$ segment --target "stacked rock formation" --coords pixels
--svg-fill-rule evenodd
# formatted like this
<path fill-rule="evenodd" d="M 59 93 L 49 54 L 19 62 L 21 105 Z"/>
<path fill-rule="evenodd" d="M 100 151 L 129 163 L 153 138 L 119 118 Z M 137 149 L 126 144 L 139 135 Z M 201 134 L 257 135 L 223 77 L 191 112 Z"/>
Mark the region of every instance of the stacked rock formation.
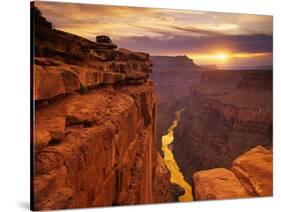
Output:
<path fill-rule="evenodd" d="M 34 150 L 35 154 L 34 163 L 34 176 L 32 182 L 34 209 L 39 210 L 131 204 L 166 202 L 170 200 L 169 183 L 169 174 L 160 156 L 155 149 L 155 100 L 154 87 L 148 76 L 152 69 L 152 64 L 149 58 L 149 54 L 120 49 L 113 43 L 94 42 L 78 36 L 52 28 L 50 24 L 41 24 L 47 19 L 35 17 L 42 13 L 33 13 L 35 22 L 35 46 L 33 98 L 35 102 Z"/>

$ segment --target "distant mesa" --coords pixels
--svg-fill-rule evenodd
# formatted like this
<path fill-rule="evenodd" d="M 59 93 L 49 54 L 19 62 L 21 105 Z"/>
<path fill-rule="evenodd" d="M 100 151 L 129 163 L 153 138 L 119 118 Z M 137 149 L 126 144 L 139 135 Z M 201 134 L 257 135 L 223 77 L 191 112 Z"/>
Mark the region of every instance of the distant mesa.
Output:
<path fill-rule="evenodd" d="M 173 64 L 178 63 L 194 64 L 193 60 L 188 57 L 184 55 L 180 55 L 176 56 L 152 56 L 153 58 L 156 62 L 157 63 L 166 64 L 175 63 Z"/>
<path fill-rule="evenodd" d="M 161 67 L 161 71 L 169 70 L 174 69 L 185 71 L 188 70 L 198 70 L 202 69 L 201 67 L 195 64 L 193 60 L 185 55 L 181 55 L 177 56 L 152 56 L 150 57 L 157 68 L 158 65 L 160 69 Z"/>

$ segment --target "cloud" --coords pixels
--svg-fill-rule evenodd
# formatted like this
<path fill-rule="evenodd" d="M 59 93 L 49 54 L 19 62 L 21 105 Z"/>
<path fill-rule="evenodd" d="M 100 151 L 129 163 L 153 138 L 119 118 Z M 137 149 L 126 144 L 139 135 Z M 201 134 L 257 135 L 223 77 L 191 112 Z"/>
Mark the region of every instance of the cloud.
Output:
<path fill-rule="evenodd" d="M 86 4 L 60 3 L 56 2 L 36 2 L 35 5 L 38 6 L 45 16 L 53 23 L 56 28 L 70 32 L 79 34 L 88 38 L 93 34 L 99 34 L 100 31 L 110 33 L 111 36 L 119 38 L 120 37 L 141 36 L 146 35 L 156 37 L 167 32 L 173 32 L 177 35 L 181 35 L 187 33 L 194 36 L 203 35 L 214 35 L 223 33 L 232 35 L 245 34 L 272 34 L 272 16 L 262 16 L 243 14 L 220 13 L 212 12 L 177 10 L 148 8 L 113 6 Z"/>
<path fill-rule="evenodd" d="M 159 54 L 163 53 L 170 54 L 188 54 L 188 52 L 212 52 L 220 50 L 224 50 L 229 51 L 233 53 L 243 52 L 247 53 L 266 52 L 272 52 L 272 35 L 264 35 L 260 34 L 250 35 L 229 35 L 203 36 L 198 37 L 188 36 L 174 36 L 173 34 L 169 35 L 166 34 L 164 37 L 157 38 L 153 38 L 146 36 L 137 37 L 133 37 L 122 39 L 116 41 L 120 46 L 141 51 L 151 52 L 151 54 Z"/>
<path fill-rule="evenodd" d="M 35 4 L 46 18 L 53 23 L 56 28 L 85 37 L 91 40 L 95 40 L 96 35 L 101 34 L 109 35 L 115 43 L 122 47 L 134 50 L 148 52 L 153 55 L 170 55 L 204 53 L 210 53 L 222 50 L 233 53 L 262 53 L 267 52 L 272 55 L 272 39 L 273 23 L 272 16 L 266 16 L 210 12 L 177 10 L 113 6 L 86 4 L 81 4 L 50 2 L 35 2 Z"/>
<path fill-rule="evenodd" d="M 222 33 L 214 31 L 203 29 L 202 29 L 195 27 L 189 26 L 191 27 L 185 27 L 175 26 L 171 26 L 172 29 L 173 27 L 173 29 L 182 31 L 187 32 L 195 33 L 203 35 L 213 36 L 218 35 L 222 35 Z"/>

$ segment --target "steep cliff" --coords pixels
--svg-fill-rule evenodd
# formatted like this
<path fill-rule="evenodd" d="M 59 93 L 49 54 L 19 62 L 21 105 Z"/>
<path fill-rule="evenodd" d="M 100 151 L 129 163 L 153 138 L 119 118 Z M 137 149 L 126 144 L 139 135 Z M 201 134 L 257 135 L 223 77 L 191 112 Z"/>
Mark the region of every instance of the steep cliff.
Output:
<path fill-rule="evenodd" d="M 223 168 L 218 168 L 196 172 L 193 176 L 195 195 L 196 200 L 217 199 L 237 198 L 248 197 L 269 196 L 273 196 L 273 190 L 272 155 L 272 151 L 265 148 L 261 146 L 258 146 L 245 153 L 240 156 L 234 161 L 230 170 Z"/>
<path fill-rule="evenodd" d="M 241 154 L 258 145 L 262 145 L 270 148 L 272 145 L 272 71 L 268 70 L 254 70 L 240 71 L 224 71 L 202 72 L 201 80 L 197 84 L 193 86 L 189 100 L 175 133 L 175 141 L 174 150 L 176 159 L 186 179 L 190 182 L 192 182 L 191 178 L 194 172 L 219 167 L 230 168 L 233 160 Z"/>
<path fill-rule="evenodd" d="M 34 159 L 32 186 L 32 199 L 35 210 L 132 204 L 166 202 L 170 200 L 169 180 L 170 176 L 160 156 L 155 149 L 155 120 L 156 114 L 154 85 L 147 77 L 152 70 L 152 64 L 147 53 L 134 52 L 124 49 L 118 49 L 115 44 L 109 43 L 93 42 L 78 36 L 51 28 L 52 24 L 42 17 L 40 11 L 33 7 L 32 8 L 35 31 L 35 55 L 33 71 L 33 99 L 35 103 L 35 121 L 33 137 Z"/>

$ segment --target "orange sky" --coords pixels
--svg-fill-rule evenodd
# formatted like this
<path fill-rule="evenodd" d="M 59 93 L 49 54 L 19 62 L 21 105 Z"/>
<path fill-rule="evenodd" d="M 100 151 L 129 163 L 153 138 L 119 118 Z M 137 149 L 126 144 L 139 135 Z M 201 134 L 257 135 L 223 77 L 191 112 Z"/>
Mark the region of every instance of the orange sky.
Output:
<path fill-rule="evenodd" d="M 105 6 L 99 5 L 64 3 L 44 2 L 36 2 L 35 4 L 42 12 L 45 17 L 53 23 L 55 28 L 83 36 L 91 40 L 95 40 L 95 35 L 105 34 L 110 36 L 114 42 L 121 47 L 128 48 L 132 50 L 149 52 L 152 55 L 186 55 L 194 59 L 197 64 L 215 64 L 222 68 L 251 66 L 272 65 L 272 16 L 265 16 L 242 14 L 218 13 L 213 12 L 191 11 L 146 8 Z"/>

